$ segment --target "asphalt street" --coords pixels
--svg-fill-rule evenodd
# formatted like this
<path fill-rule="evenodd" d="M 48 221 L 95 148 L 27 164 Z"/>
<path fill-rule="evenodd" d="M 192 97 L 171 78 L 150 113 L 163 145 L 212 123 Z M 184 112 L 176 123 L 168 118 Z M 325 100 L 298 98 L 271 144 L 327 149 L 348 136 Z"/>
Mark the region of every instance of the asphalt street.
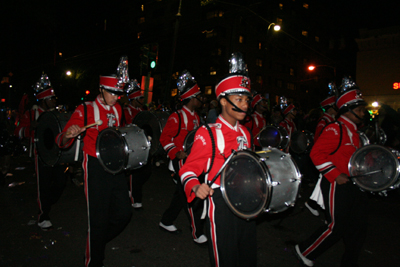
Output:
<path fill-rule="evenodd" d="M 13 175 L 6 177 L 6 186 L 0 188 L 0 266 L 7 267 L 27 266 L 62 267 L 83 266 L 87 224 L 86 204 L 83 187 L 69 179 L 62 197 L 54 207 L 50 215 L 54 228 L 49 231 L 42 231 L 37 225 L 36 181 L 32 159 L 25 156 L 13 157 L 10 173 Z M 154 167 L 152 175 L 144 187 L 143 209 L 133 211 L 132 220 L 123 232 L 107 245 L 104 266 L 111 267 L 183 266 L 209 266 L 208 252 L 206 248 L 197 246 L 191 239 L 188 220 L 182 211 L 175 225 L 183 231 L 180 235 L 173 235 L 162 231 L 157 227 L 162 214 L 168 206 L 174 190 L 174 185 L 165 163 L 158 167 Z M 324 216 L 314 217 L 304 206 L 304 202 L 314 189 L 304 181 L 301 186 L 301 192 L 295 207 L 278 214 L 263 214 L 257 219 L 258 243 L 258 266 L 289 267 L 301 265 L 292 252 L 292 245 L 306 238 L 318 227 L 324 223 Z M 369 231 L 359 262 L 359 266 L 399 266 L 400 256 L 400 190 L 389 191 L 387 198 L 370 194 L 370 208 Z M 316 266 L 331 267 L 339 265 L 344 246 L 339 242 L 314 262 Z"/>

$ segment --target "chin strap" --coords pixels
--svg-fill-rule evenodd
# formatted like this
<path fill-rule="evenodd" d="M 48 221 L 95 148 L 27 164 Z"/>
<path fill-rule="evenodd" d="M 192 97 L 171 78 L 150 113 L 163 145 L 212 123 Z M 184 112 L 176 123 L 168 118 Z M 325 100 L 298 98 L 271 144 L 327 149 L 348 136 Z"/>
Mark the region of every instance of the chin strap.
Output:
<path fill-rule="evenodd" d="M 104 95 L 103 91 L 104 93 L 104 88 L 102 88 L 101 93 L 101 95 L 105 104 L 108 106 L 108 104 L 105 99 Z"/>
<path fill-rule="evenodd" d="M 356 118 L 360 120 L 360 122 L 363 122 L 363 119 L 361 118 L 356 114 L 355 114 L 353 110 L 350 110 L 350 111 Z"/>
<path fill-rule="evenodd" d="M 249 116 L 251 115 L 251 111 L 250 107 L 247 111 L 245 111 L 236 106 L 228 97 L 229 96 L 222 96 L 233 106 L 232 110 L 236 112 L 240 112 L 245 113 Z"/>

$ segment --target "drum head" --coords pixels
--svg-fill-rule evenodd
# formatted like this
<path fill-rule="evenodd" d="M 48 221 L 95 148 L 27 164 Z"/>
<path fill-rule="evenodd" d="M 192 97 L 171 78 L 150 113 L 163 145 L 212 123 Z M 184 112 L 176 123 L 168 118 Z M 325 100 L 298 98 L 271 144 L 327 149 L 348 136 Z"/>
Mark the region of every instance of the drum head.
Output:
<path fill-rule="evenodd" d="M 100 132 L 97 139 L 96 144 L 96 153 L 99 160 L 101 164 L 107 172 L 114 174 L 121 172 L 124 168 L 126 164 L 127 158 L 127 146 L 125 141 L 121 135 L 116 128 L 107 128 Z"/>
<path fill-rule="evenodd" d="M 35 137 L 36 149 L 40 158 L 45 165 L 53 166 L 57 164 L 60 158 L 61 153 L 61 149 L 56 145 L 55 140 L 56 136 L 62 131 L 62 129 L 56 114 L 52 112 L 43 112 L 39 117 L 37 121 L 38 122 L 37 127 L 35 131 Z M 63 114 L 59 114 L 59 116 L 63 116 Z"/>
<path fill-rule="evenodd" d="M 295 153 L 299 154 L 310 151 L 311 146 L 312 148 L 313 142 L 313 138 L 312 134 L 304 131 L 297 131 L 292 134 L 291 138 L 291 142 L 290 149 Z"/>
<path fill-rule="evenodd" d="M 367 191 L 376 192 L 387 190 L 397 182 L 399 174 L 399 164 L 397 156 L 390 150 L 385 147 L 378 145 L 367 145 L 357 150 L 350 159 L 349 166 L 349 170 L 350 176 L 356 176 L 375 171 L 382 170 L 379 172 L 355 178 L 353 178 L 354 182 L 361 188 Z"/>
<path fill-rule="evenodd" d="M 165 112 L 158 112 L 142 111 L 137 114 L 133 120 L 133 124 L 137 125 L 140 128 L 144 130 L 146 136 L 151 136 L 151 142 L 150 155 L 153 155 L 163 150 L 159 141 L 163 127 L 164 127 L 169 116 L 169 113 Z"/>
<path fill-rule="evenodd" d="M 268 171 L 259 162 L 259 157 L 254 153 L 247 151 L 239 151 L 226 166 L 221 175 L 221 191 L 226 203 L 233 213 L 242 218 L 249 219 L 257 217 L 264 209 L 271 193 L 267 182 L 271 183 L 268 175 L 267 177 Z"/>
<path fill-rule="evenodd" d="M 261 146 L 264 147 L 269 147 L 267 146 L 274 147 L 279 147 L 279 146 L 281 142 L 281 134 L 278 128 L 273 126 L 267 126 L 266 128 L 261 131 L 258 137 L 258 140 Z"/>

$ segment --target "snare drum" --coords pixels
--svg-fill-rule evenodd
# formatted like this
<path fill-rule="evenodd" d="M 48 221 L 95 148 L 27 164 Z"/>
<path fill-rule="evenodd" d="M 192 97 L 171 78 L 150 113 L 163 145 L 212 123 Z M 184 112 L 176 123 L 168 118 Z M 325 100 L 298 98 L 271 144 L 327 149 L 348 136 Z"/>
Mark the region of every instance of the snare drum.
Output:
<path fill-rule="evenodd" d="M 37 126 L 35 132 L 35 137 L 34 139 L 36 147 L 37 152 L 40 159 L 43 163 L 49 166 L 54 166 L 58 164 L 65 163 L 71 163 L 75 161 L 75 153 L 79 153 L 77 160 L 81 161 L 83 157 L 83 153 L 81 148 L 83 147 L 83 143 L 81 143 L 76 152 L 78 143 L 75 141 L 71 147 L 64 149 L 59 148 L 55 141 L 56 136 L 61 132 L 66 124 L 70 118 L 72 114 L 71 112 L 67 113 L 61 113 L 53 111 L 46 111 L 40 115 L 37 121 Z"/>
<path fill-rule="evenodd" d="M 302 130 L 304 131 L 298 131 L 294 132 L 291 136 L 291 140 L 290 149 L 293 152 L 297 154 L 306 153 L 310 152 L 311 149 L 314 143 L 314 135 L 310 132 L 306 130 Z"/>
<path fill-rule="evenodd" d="M 370 144 L 369 139 L 365 133 L 363 132 L 358 131 L 360 141 L 360 145 L 363 146 L 365 146 Z"/>
<path fill-rule="evenodd" d="M 117 128 L 119 127 L 107 128 L 100 132 L 97 138 L 96 145 L 96 154 L 99 161 L 106 171 L 113 174 L 117 174 L 124 170 L 130 170 L 139 168 L 148 163 L 147 162 L 151 145 L 142 129 L 135 125 L 128 125 L 125 127 Z"/>
<path fill-rule="evenodd" d="M 398 188 L 400 183 L 399 179 L 400 169 L 399 161 L 398 159 L 399 155 L 398 151 L 392 150 L 380 145 L 366 145 L 356 150 L 356 152 L 351 157 L 348 165 L 350 176 L 357 176 L 356 178 L 352 178 L 353 182 L 363 190 L 371 192 L 380 192 Z M 381 171 L 370 174 L 366 174 L 379 170 Z"/>
<path fill-rule="evenodd" d="M 383 145 L 385 144 L 387 140 L 387 136 L 383 129 L 378 126 L 374 126 L 370 125 L 360 129 L 358 132 L 360 136 L 360 140 L 362 144 L 362 145 L 373 144 Z"/>
<path fill-rule="evenodd" d="M 262 129 L 257 137 L 257 139 L 261 147 L 273 147 L 285 150 L 289 144 L 290 138 L 285 128 L 278 126 L 268 125 Z"/>
<path fill-rule="evenodd" d="M 153 111 L 140 111 L 134 118 L 132 123 L 136 125 L 140 128 L 144 130 L 146 136 L 150 136 L 151 140 L 150 156 L 151 155 L 161 154 L 165 152 L 164 151 L 160 142 L 159 141 L 162 131 L 167 121 L 169 116 L 169 112 Z"/>
<path fill-rule="evenodd" d="M 249 219 L 257 217 L 260 213 L 265 212 L 278 213 L 286 210 L 294 205 L 298 195 L 301 179 L 301 175 L 297 166 L 289 154 L 283 152 L 276 148 L 271 148 L 266 151 L 260 151 L 256 153 L 249 151 L 239 151 L 226 166 L 221 175 L 221 191 L 225 201 L 229 208 L 238 216 L 245 219 Z"/>

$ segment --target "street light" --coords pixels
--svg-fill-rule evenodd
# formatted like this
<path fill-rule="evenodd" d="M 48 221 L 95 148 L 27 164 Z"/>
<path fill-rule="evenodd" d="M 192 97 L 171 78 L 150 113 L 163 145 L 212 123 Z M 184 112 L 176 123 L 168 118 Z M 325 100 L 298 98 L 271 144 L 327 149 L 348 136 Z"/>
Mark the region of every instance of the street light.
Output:
<path fill-rule="evenodd" d="M 281 26 L 274 23 L 270 23 L 268 27 L 268 32 L 273 25 L 274 27 L 273 26 L 274 31 L 279 31 L 281 28 Z"/>
<path fill-rule="evenodd" d="M 333 69 L 334 73 L 334 84 L 336 80 L 336 68 L 335 66 L 325 65 L 309 65 L 308 68 L 309 71 L 313 71 L 317 68 L 322 67 L 328 67 Z"/>

